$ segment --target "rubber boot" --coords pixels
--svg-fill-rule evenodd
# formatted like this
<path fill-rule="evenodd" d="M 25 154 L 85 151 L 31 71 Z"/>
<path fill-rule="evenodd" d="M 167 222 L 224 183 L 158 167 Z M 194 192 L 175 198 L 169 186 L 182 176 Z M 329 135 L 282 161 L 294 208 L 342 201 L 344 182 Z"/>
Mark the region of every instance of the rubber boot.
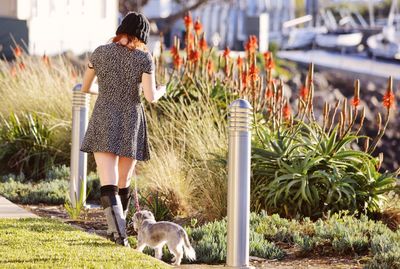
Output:
<path fill-rule="evenodd" d="M 119 192 L 120 200 L 121 198 L 121 203 L 122 205 L 125 218 L 126 219 L 128 213 L 132 195 L 129 187 L 125 188 L 120 188 L 118 194 Z"/>
<path fill-rule="evenodd" d="M 103 207 L 107 222 L 108 228 L 107 232 L 117 244 L 129 247 L 126 230 L 126 222 L 123 211 L 121 200 L 118 194 L 118 187 L 113 185 L 105 185 L 100 188 L 101 194 L 101 199 L 100 197 L 102 207 Z"/>

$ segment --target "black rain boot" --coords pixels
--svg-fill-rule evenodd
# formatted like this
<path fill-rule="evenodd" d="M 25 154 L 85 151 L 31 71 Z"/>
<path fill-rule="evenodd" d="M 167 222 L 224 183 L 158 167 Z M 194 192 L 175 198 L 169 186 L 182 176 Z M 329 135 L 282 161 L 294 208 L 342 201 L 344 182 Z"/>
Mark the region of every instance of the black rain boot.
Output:
<path fill-rule="evenodd" d="M 129 209 L 131 199 L 132 195 L 130 191 L 130 187 L 126 187 L 128 188 L 120 188 L 118 192 L 119 196 L 120 196 L 121 202 L 122 205 L 125 218 L 126 219 Z"/>
<path fill-rule="evenodd" d="M 105 185 L 100 188 L 101 196 L 100 200 L 106 217 L 108 228 L 107 233 L 112 235 L 112 237 L 116 243 L 125 246 L 129 247 L 126 231 L 126 221 L 124 216 L 121 202 L 120 198 L 118 194 L 118 187 L 113 185 Z"/>

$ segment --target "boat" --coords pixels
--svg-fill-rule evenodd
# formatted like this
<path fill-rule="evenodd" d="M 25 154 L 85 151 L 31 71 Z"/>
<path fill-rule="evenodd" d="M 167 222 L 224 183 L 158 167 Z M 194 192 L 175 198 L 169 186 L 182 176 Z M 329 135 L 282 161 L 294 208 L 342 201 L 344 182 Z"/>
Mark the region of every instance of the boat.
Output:
<path fill-rule="evenodd" d="M 329 31 L 328 33 L 322 34 L 318 34 L 315 39 L 315 42 L 317 46 L 324 48 L 334 49 L 335 48 L 342 49 L 355 48 L 361 44 L 362 39 L 363 35 L 361 31 L 353 30 L 338 29 L 334 31 Z"/>
<path fill-rule="evenodd" d="M 373 35 L 367 39 L 368 51 L 369 56 L 374 57 L 380 57 L 384 58 L 400 60 L 400 32 L 396 32 L 393 27 L 385 27 L 381 34 Z"/>
<path fill-rule="evenodd" d="M 400 23 L 399 21 L 400 17 L 396 14 L 396 10 L 398 14 L 398 0 L 393 0 L 392 4 L 387 21 L 387 25 L 383 27 L 382 32 L 378 34 L 370 36 L 367 40 L 368 52 L 369 56 L 374 57 L 380 57 L 384 58 L 400 60 Z M 397 22 L 397 24 L 394 23 Z"/>

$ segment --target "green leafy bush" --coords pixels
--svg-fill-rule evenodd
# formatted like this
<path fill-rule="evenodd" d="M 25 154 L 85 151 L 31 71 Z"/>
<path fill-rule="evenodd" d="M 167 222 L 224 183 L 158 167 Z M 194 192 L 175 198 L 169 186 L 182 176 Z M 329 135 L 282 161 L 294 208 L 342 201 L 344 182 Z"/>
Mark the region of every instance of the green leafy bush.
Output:
<path fill-rule="evenodd" d="M 62 166 L 55 166 L 46 172 L 47 176 L 46 179 L 35 183 L 30 182 L 25 177 L 23 173 L 18 175 L 13 174 L 3 175 L 0 181 L 0 194 L 14 202 L 26 204 L 37 204 L 41 203 L 50 204 L 64 204 L 67 200 L 69 193 L 69 167 L 64 165 Z M 97 174 L 91 172 L 87 177 L 87 190 L 92 190 L 88 194 L 87 200 L 93 202 L 99 202 L 100 194 L 100 182 Z"/>
<path fill-rule="evenodd" d="M 225 218 L 224 220 L 211 222 L 199 227 L 193 228 L 187 228 L 187 231 L 197 255 L 198 259 L 196 262 L 203 263 L 220 263 L 225 261 L 227 253 L 226 254 L 227 223 Z M 267 241 L 262 234 L 258 233 L 253 229 L 256 226 L 252 225 L 250 233 L 250 255 L 270 259 L 282 259 L 286 253 L 272 243 Z M 254 213 L 251 218 L 252 219 L 257 217 Z M 254 223 L 258 220 L 253 221 L 250 222 Z"/>
<path fill-rule="evenodd" d="M 400 229 L 395 233 L 389 233 L 378 235 L 373 236 L 371 243 L 371 251 L 373 255 L 374 255 L 372 259 L 366 267 L 366 268 L 371 269 L 400 269 Z"/>
<path fill-rule="evenodd" d="M 28 204 L 37 204 L 41 203 L 50 204 L 62 204 L 66 201 L 68 193 L 69 187 L 67 181 L 63 180 L 56 179 L 51 181 L 43 181 L 39 183 L 35 184 L 29 183 L 22 183 L 11 179 L 0 184 L 0 194 L 6 198 L 12 201 L 17 203 Z"/>
<path fill-rule="evenodd" d="M 51 168 L 59 151 L 54 146 L 52 132 L 56 126 L 47 126 L 44 122 L 42 117 L 35 113 L 24 113 L 21 118 L 16 113 L 12 112 L 7 120 L 1 114 L 0 133 L 0 162 L 7 163 L 9 170 L 13 172 L 24 173 L 27 178 L 34 180 L 44 179 L 47 170 Z"/>

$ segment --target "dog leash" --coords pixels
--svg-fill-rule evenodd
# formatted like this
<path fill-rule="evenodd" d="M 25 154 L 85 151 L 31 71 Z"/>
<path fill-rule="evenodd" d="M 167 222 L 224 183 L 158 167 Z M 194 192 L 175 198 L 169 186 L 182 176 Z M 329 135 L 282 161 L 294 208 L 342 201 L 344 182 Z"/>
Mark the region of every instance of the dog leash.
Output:
<path fill-rule="evenodd" d="M 136 212 L 139 212 L 140 210 L 139 200 L 138 198 L 137 181 L 137 175 L 135 170 L 134 172 L 134 203 Z"/>

